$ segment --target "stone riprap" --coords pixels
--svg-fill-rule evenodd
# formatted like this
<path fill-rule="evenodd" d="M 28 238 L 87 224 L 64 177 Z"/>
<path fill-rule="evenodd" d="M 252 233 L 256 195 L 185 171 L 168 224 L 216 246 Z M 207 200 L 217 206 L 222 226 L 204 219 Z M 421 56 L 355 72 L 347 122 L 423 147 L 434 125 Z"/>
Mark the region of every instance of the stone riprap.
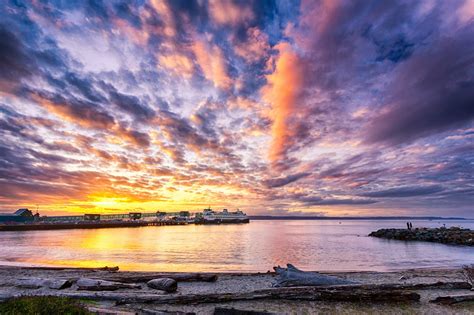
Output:
<path fill-rule="evenodd" d="M 380 229 L 369 234 L 371 236 L 380 238 L 410 241 L 423 241 L 470 246 L 474 246 L 474 231 L 469 229 L 465 229 L 457 227 L 446 228 L 442 227 L 443 228 L 417 228 L 409 230 L 407 229 Z"/>

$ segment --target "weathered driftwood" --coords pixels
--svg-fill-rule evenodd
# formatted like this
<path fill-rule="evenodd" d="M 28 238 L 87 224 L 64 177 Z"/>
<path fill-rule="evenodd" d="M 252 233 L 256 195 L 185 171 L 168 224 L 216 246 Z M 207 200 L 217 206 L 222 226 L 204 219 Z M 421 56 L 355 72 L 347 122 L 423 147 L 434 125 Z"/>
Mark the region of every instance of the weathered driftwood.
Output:
<path fill-rule="evenodd" d="M 449 305 L 464 302 L 473 302 L 474 300 L 474 294 L 469 294 L 471 295 L 467 295 L 447 296 L 440 296 L 432 300 L 429 301 L 432 303 L 442 304 Z"/>
<path fill-rule="evenodd" d="M 15 286 L 21 288 L 32 289 L 36 289 L 45 287 L 46 288 L 59 290 L 71 287 L 72 285 L 72 281 L 65 279 L 52 279 L 32 278 L 27 278 L 23 279 L 16 280 Z"/>
<path fill-rule="evenodd" d="M 129 274 L 123 274 L 118 273 L 107 276 L 103 278 L 110 281 L 114 281 L 126 283 L 132 283 L 147 282 L 154 279 L 161 278 L 170 278 L 175 280 L 178 282 L 194 282 L 192 281 L 201 282 L 215 282 L 218 278 L 216 274 L 185 273 L 152 273 L 139 275 Z"/>
<path fill-rule="evenodd" d="M 53 295 L 67 297 L 98 300 L 106 300 L 115 301 L 119 304 L 140 303 L 171 304 L 189 304 L 212 303 L 222 303 L 236 301 L 242 301 L 266 299 L 289 300 L 299 300 L 316 301 L 320 300 L 331 301 L 346 301 L 387 302 L 397 302 L 418 301 L 420 298 L 419 294 L 409 291 L 394 289 L 379 288 L 375 285 L 349 285 L 345 286 L 317 287 L 305 287 L 275 288 L 248 292 L 232 293 L 194 294 L 189 295 L 147 294 L 122 292 L 118 293 L 99 292 L 95 293 L 69 292 L 61 291 Z"/>
<path fill-rule="evenodd" d="M 169 293 L 174 292 L 176 292 L 178 286 L 177 285 L 177 281 L 173 279 L 169 278 L 162 278 L 158 279 L 154 279 L 147 282 L 147 286 L 151 288 L 165 291 Z"/>
<path fill-rule="evenodd" d="M 463 274 L 468 283 L 471 285 L 471 290 L 474 291 L 474 264 L 470 265 L 464 265 L 463 268 Z"/>
<path fill-rule="evenodd" d="M 119 289 L 140 289 L 141 287 L 140 285 L 134 284 L 123 283 L 110 281 L 95 279 L 84 278 L 80 278 L 76 283 L 78 287 L 78 290 L 99 291 L 113 291 Z"/>
<path fill-rule="evenodd" d="M 470 284 L 466 282 L 462 281 L 458 281 L 446 282 L 439 281 L 434 283 L 428 283 L 406 284 L 384 284 L 376 285 L 380 288 L 388 288 L 406 290 L 406 289 L 411 290 L 434 290 L 438 289 L 443 290 L 448 290 L 455 289 L 453 290 L 464 289 L 470 289 Z"/>
<path fill-rule="evenodd" d="M 271 315 L 276 313 L 272 313 L 264 311 L 243 310 L 241 310 L 233 308 L 229 308 L 217 307 L 214 310 L 214 315 Z"/>
<path fill-rule="evenodd" d="M 274 267 L 277 277 L 273 285 L 275 287 L 285 287 L 308 286 L 313 286 L 336 285 L 351 284 L 355 284 L 356 282 L 351 281 L 332 276 L 324 275 L 317 272 L 306 272 L 298 269 L 291 264 L 287 264 L 287 268 Z"/>
<path fill-rule="evenodd" d="M 147 315 L 194 315 L 197 313 L 191 312 L 171 311 L 167 310 L 160 310 L 144 308 L 136 308 L 136 310 L 140 311 L 140 314 Z"/>

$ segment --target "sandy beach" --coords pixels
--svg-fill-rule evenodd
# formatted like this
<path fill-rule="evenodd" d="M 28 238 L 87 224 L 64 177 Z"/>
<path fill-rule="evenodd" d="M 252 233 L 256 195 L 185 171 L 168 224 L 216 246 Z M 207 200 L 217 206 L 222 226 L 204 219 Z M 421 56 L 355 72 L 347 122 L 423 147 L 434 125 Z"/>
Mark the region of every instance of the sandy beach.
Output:
<path fill-rule="evenodd" d="M 240 294 L 271 289 L 276 275 L 272 273 L 241 273 L 237 274 L 227 273 L 219 273 L 215 282 L 188 281 L 178 281 L 178 289 L 174 294 L 148 288 L 145 282 L 135 282 L 140 286 L 136 288 L 119 289 L 112 292 L 100 291 L 79 291 L 76 282 L 79 278 L 88 278 L 106 280 L 143 279 L 166 276 L 172 278 L 181 274 L 173 273 L 115 271 L 76 269 L 0 266 L 0 299 L 4 300 L 13 297 L 27 295 L 44 295 L 65 296 L 85 299 L 90 310 L 105 314 L 109 313 L 140 314 L 179 313 L 213 314 L 216 308 L 231 308 L 281 314 L 352 314 L 356 313 L 413 314 L 472 314 L 474 310 L 474 302 L 465 302 L 448 305 L 429 302 L 439 296 L 470 295 L 474 294 L 467 288 L 462 289 L 459 284 L 465 281 L 461 269 L 417 269 L 393 272 L 323 272 L 326 274 L 357 282 L 363 285 L 421 285 L 445 283 L 444 287 L 421 287 L 408 290 L 420 294 L 420 301 L 371 303 L 365 302 L 291 300 L 270 298 L 203 303 L 199 301 L 184 303 L 175 301 L 192 296 L 212 296 L 225 294 L 234 298 Z M 61 290 L 51 289 L 44 287 L 34 289 L 21 287 L 17 284 L 24 279 L 66 279 L 71 281 L 72 286 Z M 163 297 L 170 299 L 168 304 L 159 300 Z M 143 298 L 133 302 L 133 297 Z M 196 273 L 187 273 L 187 275 L 197 275 Z M 206 273 L 198 275 L 211 276 Z M 179 298 L 173 302 L 173 297 Z M 448 289 L 450 283 L 453 288 Z"/>

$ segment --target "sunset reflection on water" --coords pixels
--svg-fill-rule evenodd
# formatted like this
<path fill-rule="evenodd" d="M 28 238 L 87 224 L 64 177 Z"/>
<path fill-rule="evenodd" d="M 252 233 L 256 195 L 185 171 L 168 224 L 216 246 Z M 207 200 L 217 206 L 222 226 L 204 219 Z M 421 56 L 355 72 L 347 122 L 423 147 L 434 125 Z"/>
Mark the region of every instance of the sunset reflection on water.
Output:
<path fill-rule="evenodd" d="M 319 221 L 254 221 L 249 224 L 209 226 L 197 225 L 83 230 L 8 232 L 0 233 L 0 249 L 2 253 L 2 264 L 26 264 L 60 266 L 89 267 L 119 266 L 121 270 L 188 271 L 257 271 L 264 272 L 271 269 L 274 265 L 292 263 L 304 269 L 321 270 L 382 270 L 427 267 L 455 266 L 474 262 L 474 253 L 471 248 L 430 243 L 390 241 L 366 237 L 370 231 L 384 227 L 402 227 L 405 222 L 399 221 Z M 460 225 L 473 228 L 473 221 L 460 222 L 448 222 L 447 225 Z M 419 226 L 436 226 L 441 223 L 425 222 L 415 222 Z"/>

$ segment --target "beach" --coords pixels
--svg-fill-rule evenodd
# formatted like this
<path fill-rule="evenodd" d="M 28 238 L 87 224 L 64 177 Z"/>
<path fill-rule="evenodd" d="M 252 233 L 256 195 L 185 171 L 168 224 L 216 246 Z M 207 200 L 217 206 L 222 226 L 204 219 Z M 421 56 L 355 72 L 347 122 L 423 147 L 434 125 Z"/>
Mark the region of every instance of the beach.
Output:
<path fill-rule="evenodd" d="M 67 296 L 87 301 L 86 306 L 92 311 L 101 313 L 148 314 L 156 314 L 160 312 L 176 314 L 180 312 L 200 314 L 213 314 L 216 308 L 248 310 L 280 314 L 310 314 L 333 313 L 339 314 L 368 313 L 398 314 L 402 313 L 431 314 L 471 314 L 474 310 L 474 302 L 466 302 L 447 305 L 429 302 L 440 296 L 474 295 L 469 289 L 461 269 L 455 268 L 431 268 L 415 269 L 387 272 L 327 272 L 323 273 L 356 282 L 363 286 L 370 285 L 374 288 L 391 286 L 406 287 L 401 291 L 419 293 L 420 301 L 388 301 L 384 302 L 358 301 L 329 301 L 325 297 L 319 300 L 275 298 L 271 297 L 259 297 L 250 299 L 244 296 L 254 292 L 263 292 L 270 289 L 275 292 L 282 289 L 272 287 L 276 277 L 275 273 L 186 273 L 187 277 L 217 275 L 217 281 L 187 281 L 178 281 L 178 290 L 173 293 L 167 293 L 147 287 L 145 282 L 135 282 L 138 286 L 132 289 L 128 288 L 111 291 L 96 291 L 78 290 L 77 281 L 84 278 L 92 279 L 113 280 L 121 279 L 127 283 L 134 279 L 145 279 L 159 277 L 179 278 L 183 273 L 138 272 L 75 268 L 49 268 L 0 266 L 0 299 L 29 295 Z M 62 289 L 52 289 L 44 287 L 34 289 L 18 286 L 24 279 L 59 279 L 71 281 L 72 286 Z M 288 290 L 298 290 L 301 288 L 284 288 Z"/>

